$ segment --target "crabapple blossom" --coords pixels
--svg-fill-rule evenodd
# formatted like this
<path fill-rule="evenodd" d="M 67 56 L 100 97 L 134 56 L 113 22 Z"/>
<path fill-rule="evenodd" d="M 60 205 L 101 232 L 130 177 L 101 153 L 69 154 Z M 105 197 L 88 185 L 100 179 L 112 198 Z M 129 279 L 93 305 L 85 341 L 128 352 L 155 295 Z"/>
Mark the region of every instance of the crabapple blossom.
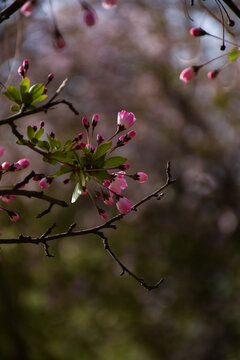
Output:
<path fill-rule="evenodd" d="M 93 128 L 96 127 L 96 126 L 99 121 L 99 115 L 98 114 L 94 114 L 92 118 L 92 126 Z"/>
<path fill-rule="evenodd" d="M 103 134 L 99 133 L 98 133 L 96 138 L 97 140 L 98 145 L 99 145 L 104 141 L 104 137 Z"/>
<path fill-rule="evenodd" d="M 103 220 L 107 219 L 108 216 L 106 212 L 102 209 L 98 208 L 98 212 L 99 214 Z"/>
<path fill-rule="evenodd" d="M 23 65 L 19 66 L 18 71 L 18 73 L 23 79 L 25 75 L 25 71 L 23 66 L 21 66 Z"/>
<path fill-rule="evenodd" d="M 17 195 L 8 195 L 4 196 L 1 196 L 0 198 L 3 202 L 7 203 L 11 201 L 15 201 L 17 199 L 16 196 Z"/>
<path fill-rule="evenodd" d="M 85 129 L 88 130 L 89 126 L 89 122 L 87 118 L 85 117 L 82 118 L 82 123 Z"/>
<path fill-rule="evenodd" d="M 5 151 L 5 149 L 4 148 L 0 148 L 0 157 L 4 155 Z"/>
<path fill-rule="evenodd" d="M 113 205 L 114 203 L 113 194 L 110 190 L 109 194 L 110 195 L 104 194 L 104 203 L 109 206 Z"/>
<path fill-rule="evenodd" d="M 117 123 L 120 128 L 121 126 L 123 130 L 129 128 L 133 125 L 136 120 L 135 116 L 132 112 L 128 112 L 125 110 L 120 111 L 122 112 L 118 112 Z"/>
<path fill-rule="evenodd" d="M 130 200 L 129 200 L 125 197 L 120 197 L 116 204 L 116 206 L 120 213 L 121 213 L 125 214 L 130 212 L 131 210 L 132 204 Z"/>
<path fill-rule="evenodd" d="M 128 186 L 123 174 L 118 173 L 115 177 L 114 179 L 108 187 L 112 192 L 117 194 L 120 195 L 122 190 L 123 190 Z"/>

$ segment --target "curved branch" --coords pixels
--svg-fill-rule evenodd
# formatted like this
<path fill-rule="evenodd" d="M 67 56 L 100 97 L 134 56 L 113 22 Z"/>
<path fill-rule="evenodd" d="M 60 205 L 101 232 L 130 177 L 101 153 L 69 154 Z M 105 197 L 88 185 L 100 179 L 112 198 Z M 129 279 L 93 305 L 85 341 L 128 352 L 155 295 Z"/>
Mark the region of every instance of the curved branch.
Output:
<path fill-rule="evenodd" d="M 11 16 L 23 6 L 23 4 L 27 2 L 27 0 L 15 0 L 14 2 L 0 12 L 0 23 L 1 23 L 6 20 Z"/>

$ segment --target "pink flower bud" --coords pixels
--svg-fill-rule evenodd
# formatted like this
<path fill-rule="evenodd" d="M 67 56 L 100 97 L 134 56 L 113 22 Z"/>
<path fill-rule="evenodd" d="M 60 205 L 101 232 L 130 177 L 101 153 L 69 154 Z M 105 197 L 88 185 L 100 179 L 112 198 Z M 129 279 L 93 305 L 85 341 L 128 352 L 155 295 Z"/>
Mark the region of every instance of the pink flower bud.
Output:
<path fill-rule="evenodd" d="M 90 26 L 94 26 L 96 24 L 97 18 L 96 11 L 95 13 L 94 9 L 89 7 L 88 9 L 84 10 L 84 14 L 83 18 L 86 25 L 90 27 Z"/>
<path fill-rule="evenodd" d="M 10 163 L 9 162 L 5 162 L 3 163 L 2 164 L 2 169 L 4 170 L 8 170 L 8 169 L 10 165 Z"/>
<path fill-rule="evenodd" d="M 99 121 L 99 115 L 98 114 L 94 114 L 92 118 L 92 126 L 93 128 L 96 127 L 96 126 Z"/>
<path fill-rule="evenodd" d="M 97 142 L 99 146 L 104 140 L 104 138 L 103 134 L 99 133 L 97 135 Z"/>
<path fill-rule="evenodd" d="M 111 183 L 111 181 L 107 179 L 102 182 L 102 183 L 104 187 L 109 187 Z"/>
<path fill-rule="evenodd" d="M 112 192 L 117 194 L 120 195 L 122 190 L 123 190 L 128 186 L 126 181 L 124 177 L 124 174 L 117 174 L 114 179 L 108 187 Z"/>
<path fill-rule="evenodd" d="M 21 14 L 27 17 L 31 15 L 33 10 L 33 6 L 34 8 L 32 1 L 27 1 L 21 8 L 20 10 Z"/>
<path fill-rule="evenodd" d="M 5 151 L 5 149 L 4 148 L 0 148 L 0 157 L 4 155 Z"/>
<path fill-rule="evenodd" d="M 142 172 L 138 172 L 135 174 L 135 178 L 139 183 L 143 183 L 148 180 L 148 175 L 146 173 Z"/>
<path fill-rule="evenodd" d="M 66 45 L 66 43 L 63 36 L 57 27 L 55 27 L 54 32 L 54 44 L 56 48 L 61 49 L 65 47 Z"/>
<path fill-rule="evenodd" d="M 212 80 L 216 78 L 219 73 L 219 70 L 216 69 L 216 70 L 208 72 L 208 78 Z"/>
<path fill-rule="evenodd" d="M 128 132 L 127 135 L 131 140 L 134 136 L 135 138 L 136 132 L 137 131 L 132 130 Z"/>
<path fill-rule="evenodd" d="M 23 62 L 23 67 L 26 72 L 29 68 L 29 62 L 26 58 Z"/>
<path fill-rule="evenodd" d="M 16 162 L 16 163 L 11 164 L 11 168 L 9 168 L 9 171 L 18 171 L 22 170 L 21 165 L 20 164 Z"/>
<path fill-rule="evenodd" d="M 23 79 L 25 75 L 25 71 L 23 66 L 21 65 L 18 69 L 18 73 Z"/>
<path fill-rule="evenodd" d="M 104 194 L 104 203 L 109 206 L 113 205 L 114 203 L 113 194 L 111 191 L 108 196 L 108 194 Z"/>
<path fill-rule="evenodd" d="M 108 9 L 113 8 L 117 6 L 117 0 L 102 0 L 102 6 L 106 9 Z"/>
<path fill-rule="evenodd" d="M 103 220 L 107 219 L 107 217 L 108 217 L 106 212 L 102 209 L 98 208 L 99 215 L 100 215 Z"/>
<path fill-rule="evenodd" d="M 198 71 L 201 68 L 198 66 L 192 66 L 187 68 L 182 71 L 179 77 L 179 79 L 186 83 L 190 82 L 196 75 Z"/>
<path fill-rule="evenodd" d="M 52 81 L 54 77 L 54 74 L 53 73 L 49 73 L 48 78 L 48 83 Z"/>
<path fill-rule="evenodd" d="M 122 197 L 117 201 L 116 206 L 119 212 L 125 214 L 130 212 L 131 210 L 132 204 L 130 200 L 129 201 L 126 197 Z"/>
<path fill-rule="evenodd" d="M 24 158 L 19 160 L 18 160 L 17 164 L 19 164 L 21 168 L 21 169 L 25 169 L 26 168 L 30 165 L 30 161 L 26 158 Z"/>
<path fill-rule="evenodd" d="M 39 186 L 40 186 L 42 190 L 48 189 L 50 187 L 50 183 L 49 183 L 47 178 L 46 177 L 42 178 L 39 182 Z"/>
<path fill-rule="evenodd" d="M 87 118 L 85 117 L 82 118 L 82 123 L 85 129 L 88 130 L 89 126 L 89 122 Z"/>
<path fill-rule="evenodd" d="M 41 121 L 40 124 L 40 128 L 43 128 L 45 124 L 44 121 Z"/>
<path fill-rule="evenodd" d="M 198 37 L 203 36 L 208 34 L 206 31 L 201 28 L 191 28 L 189 32 L 190 32 L 190 35 L 194 37 Z"/>
<path fill-rule="evenodd" d="M 9 211 L 9 209 L 7 212 L 9 216 L 11 221 L 15 222 L 19 220 L 19 214 L 13 211 Z"/>
<path fill-rule="evenodd" d="M 136 120 L 135 116 L 132 112 L 128 112 L 124 110 L 122 110 L 122 111 L 118 113 L 117 122 L 118 126 L 122 128 L 120 129 L 123 130 L 129 128 L 133 125 Z"/>

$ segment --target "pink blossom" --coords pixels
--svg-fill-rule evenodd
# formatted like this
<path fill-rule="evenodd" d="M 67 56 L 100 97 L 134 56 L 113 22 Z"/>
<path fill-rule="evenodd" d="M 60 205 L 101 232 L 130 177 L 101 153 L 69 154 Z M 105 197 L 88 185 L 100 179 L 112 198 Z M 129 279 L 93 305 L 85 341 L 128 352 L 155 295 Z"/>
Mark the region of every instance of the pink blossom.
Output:
<path fill-rule="evenodd" d="M 23 62 L 23 67 L 25 71 L 29 69 L 29 62 L 26 58 Z"/>
<path fill-rule="evenodd" d="M 92 118 L 92 126 L 95 127 L 99 121 L 99 115 L 98 114 L 94 114 Z"/>
<path fill-rule="evenodd" d="M 23 159 L 18 160 L 17 164 L 19 164 L 21 168 L 19 169 L 24 169 L 28 167 L 30 165 L 30 161 L 26 158 L 23 158 Z"/>
<path fill-rule="evenodd" d="M 148 180 L 148 175 L 146 173 L 142 172 L 137 172 L 136 175 L 136 179 L 139 183 L 143 183 Z"/>
<path fill-rule="evenodd" d="M 18 71 L 18 73 L 23 79 L 25 75 L 25 71 L 23 66 L 21 66 L 23 65 L 19 66 Z"/>
<path fill-rule="evenodd" d="M 121 213 L 125 214 L 130 212 L 131 210 L 132 204 L 130 200 L 129 200 L 125 197 L 121 197 L 116 204 L 116 206 L 120 213 Z"/>
<path fill-rule="evenodd" d="M 198 37 L 202 36 L 207 35 L 207 32 L 201 28 L 191 28 L 189 32 L 190 32 L 190 35 L 194 37 Z"/>
<path fill-rule="evenodd" d="M 5 162 L 3 163 L 2 164 L 2 169 L 4 170 L 8 170 L 8 169 L 10 165 L 10 163 L 9 162 Z"/>
<path fill-rule="evenodd" d="M 124 110 L 120 111 L 122 112 L 118 112 L 117 122 L 118 126 L 120 126 L 124 129 L 130 128 L 134 123 L 136 120 L 135 116 L 132 112 L 128 112 Z"/>
<path fill-rule="evenodd" d="M 179 77 L 179 79 L 186 83 L 190 82 L 196 75 L 199 69 L 199 66 L 192 66 L 187 68 L 182 71 Z"/>
<path fill-rule="evenodd" d="M 0 148 L 0 157 L 4 155 L 5 151 L 5 149 L 4 148 Z"/>
<path fill-rule="evenodd" d="M 121 173 L 117 174 L 112 182 L 108 188 L 114 193 L 120 195 L 122 190 L 123 190 L 128 186 L 126 181 L 124 177 L 124 174 L 119 174 Z"/>
<path fill-rule="evenodd" d="M 90 26 L 94 26 L 96 24 L 97 18 L 96 11 L 95 13 L 94 9 L 89 7 L 90 8 L 88 8 L 84 10 L 84 14 L 83 18 L 86 25 L 90 27 Z"/>
<path fill-rule="evenodd" d="M 219 73 L 219 70 L 215 69 L 217 70 L 215 70 L 208 72 L 208 78 L 212 80 L 216 78 Z"/>
<path fill-rule="evenodd" d="M 42 190 L 48 189 L 50 187 L 50 183 L 49 183 L 47 178 L 46 177 L 42 178 L 39 182 L 39 186 L 40 186 Z"/>
<path fill-rule="evenodd" d="M 9 216 L 11 220 L 11 221 L 15 222 L 19 220 L 19 214 L 13 211 L 7 211 Z"/>
<path fill-rule="evenodd" d="M 113 8 L 117 6 L 117 0 L 102 0 L 102 6 L 107 9 Z"/>
<path fill-rule="evenodd" d="M 87 129 L 89 128 L 89 122 L 87 118 L 85 117 L 82 118 L 82 123 L 86 130 Z"/>
<path fill-rule="evenodd" d="M 33 6 L 34 8 L 32 1 L 27 1 L 21 8 L 20 10 L 21 14 L 27 17 L 30 16 L 33 10 Z"/>

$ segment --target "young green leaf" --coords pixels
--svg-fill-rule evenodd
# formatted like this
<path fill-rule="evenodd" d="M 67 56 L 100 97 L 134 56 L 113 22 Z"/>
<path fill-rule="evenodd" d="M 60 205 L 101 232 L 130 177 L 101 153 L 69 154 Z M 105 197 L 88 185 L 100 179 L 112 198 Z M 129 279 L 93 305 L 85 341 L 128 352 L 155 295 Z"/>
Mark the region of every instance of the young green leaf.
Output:
<path fill-rule="evenodd" d="M 29 89 L 29 93 L 31 93 L 33 100 L 39 97 L 39 96 L 43 95 L 43 94 L 45 88 L 44 84 L 40 83 L 34 85 Z"/>
<path fill-rule="evenodd" d="M 72 203 L 76 202 L 80 195 L 81 195 L 82 191 L 82 187 L 81 182 L 78 182 L 75 187 L 72 195 L 71 202 Z"/>
<path fill-rule="evenodd" d="M 37 103 L 35 102 L 40 102 L 44 100 L 49 96 L 45 94 L 42 94 L 44 95 L 40 95 L 39 97 L 33 99 L 32 104 Z"/>
<path fill-rule="evenodd" d="M 36 133 L 34 137 L 37 139 L 40 139 L 44 133 L 44 128 L 40 128 Z"/>
<path fill-rule="evenodd" d="M 50 146 L 48 142 L 46 141 L 44 141 L 38 140 L 37 145 L 38 147 L 44 150 L 48 151 L 50 150 Z"/>
<path fill-rule="evenodd" d="M 239 50 L 237 48 L 233 48 L 228 55 L 228 58 L 230 62 L 232 62 L 236 61 L 239 55 Z"/>
<path fill-rule="evenodd" d="M 21 106 L 22 104 L 22 102 L 20 94 L 17 88 L 13 86 L 9 86 L 5 92 L 3 92 L 3 95 L 6 96 L 9 100 L 14 102 Z"/>
<path fill-rule="evenodd" d="M 92 171 L 90 175 L 95 177 L 96 178 L 101 181 L 104 181 L 106 179 L 111 179 L 111 177 L 107 171 L 105 170 L 97 170 L 93 172 Z"/>
<path fill-rule="evenodd" d="M 11 111 L 16 112 L 18 112 L 20 109 L 21 108 L 17 105 L 12 105 L 11 107 Z"/>
<path fill-rule="evenodd" d="M 68 165 L 64 165 L 66 164 L 62 165 L 58 171 L 56 171 L 54 175 L 51 176 L 54 177 L 54 178 L 70 172 L 72 172 L 72 167 Z"/>
<path fill-rule="evenodd" d="M 29 107 L 32 103 L 32 95 L 30 93 L 26 92 L 22 94 L 22 101 L 25 107 Z"/>
<path fill-rule="evenodd" d="M 128 159 L 120 156 L 113 156 L 115 157 L 111 157 L 106 160 L 105 159 L 104 166 L 105 167 L 113 167 L 118 166 L 124 164 L 127 160 Z"/>
<path fill-rule="evenodd" d="M 35 133 L 32 127 L 33 126 L 28 126 L 27 129 L 27 135 L 30 141 L 31 140 L 35 137 Z"/>
<path fill-rule="evenodd" d="M 24 78 L 26 79 L 23 79 L 20 85 L 20 91 L 22 98 L 24 94 L 28 92 L 30 86 L 30 82 L 28 78 Z"/>
<path fill-rule="evenodd" d="M 102 156 L 110 149 L 112 145 L 112 141 L 108 141 L 108 142 L 101 144 L 97 149 L 95 155 L 94 153 L 94 158 L 95 160 Z"/>

